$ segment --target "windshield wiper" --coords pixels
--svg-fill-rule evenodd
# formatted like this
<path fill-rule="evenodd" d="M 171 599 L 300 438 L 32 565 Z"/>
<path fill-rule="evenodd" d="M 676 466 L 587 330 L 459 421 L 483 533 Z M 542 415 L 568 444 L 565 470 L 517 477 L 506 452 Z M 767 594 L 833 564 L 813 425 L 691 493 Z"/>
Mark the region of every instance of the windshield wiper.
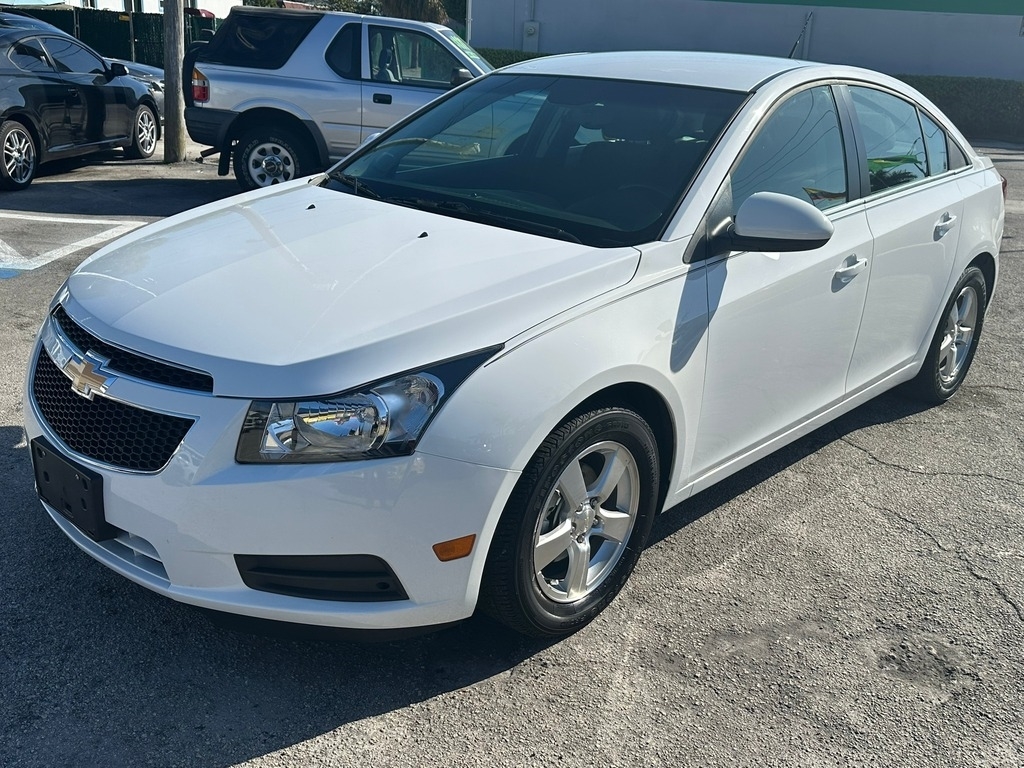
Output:
<path fill-rule="evenodd" d="M 335 173 L 330 175 L 330 178 L 342 184 L 351 188 L 356 196 L 362 196 L 376 200 L 381 200 L 382 196 L 356 177 L 345 173 Z"/>
<path fill-rule="evenodd" d="M 455 217 L 478 222 L 500 225 L 516 230 L 581 244 L 581 240 L 571 233 L 558 227 L 471 207 L 464 202 L 447 200 L 437 201 L 415 197 L 389 197 L 381 199 L 386 202 L 422 210 L 437 212 Z"/>

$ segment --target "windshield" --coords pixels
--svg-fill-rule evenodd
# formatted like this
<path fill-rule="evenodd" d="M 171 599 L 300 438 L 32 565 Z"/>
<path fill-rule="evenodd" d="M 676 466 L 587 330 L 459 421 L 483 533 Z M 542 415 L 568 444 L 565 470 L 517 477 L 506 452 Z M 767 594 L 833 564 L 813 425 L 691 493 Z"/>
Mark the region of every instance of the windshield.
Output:
<path fill-rule="evenodd" d="M 446 28 L 440 32 L 468 58 L 480 67 L 481 71 L 485 73 L 492 71 L 495 68 L 483 57 L 467 42 L 452 30 Z"/>
<path fill-rule="evenodd" d="M 326 184 L 336 190 L 508 228 L 600 247 L 635 245 L 658 238 L 718 135 L 744 98 L 743 94 L 681 86 L 571 77 L 496 74 L 458 91 L 385 136 L 373 146 L 333 169 Z"/>

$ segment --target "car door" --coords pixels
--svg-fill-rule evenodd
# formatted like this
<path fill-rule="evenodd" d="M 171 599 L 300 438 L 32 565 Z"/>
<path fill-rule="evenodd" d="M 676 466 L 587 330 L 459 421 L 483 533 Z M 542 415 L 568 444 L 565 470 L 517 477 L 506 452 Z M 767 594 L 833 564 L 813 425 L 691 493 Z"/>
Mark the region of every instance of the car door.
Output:
<path fill-rule="evenodd" d="M 362 142 L 362 52 L 363 24 L 351 21 L 339 30 L 325 52 L 325 61 L 336 78 L 325 92 L 310 105 L 320 122 L 330 157 L 339 160 Z"/>
<path fill-rule="evenodd" d="M 11 92 L 17 91 L 21 96 L 25 108 L 38 119 L 43 143 L 42 152 L 58 152 L 72 145 L 67 89 L 59 74 L 55 71 L 40 42 L 30 36 L 12 44 L 9 58 L 18 70 L 13 76 L 15 83 L 11 84 Z"/>
<path fill-rule="evenodd" d="M 365 78 L 362 89 L 362 139 L 382 130 L 443 93 L 449 89 L 453 71 L 465 66 L 437 40 L 421 32 L 383 25 L 366 24 Z"/>
<path fill-rule="evenodd" d="M 73 143 L 80 146 L 107 143 L 130 136 L 126 86 L 121 83 L 119 78 L 109 79 L 105 63 L 96 55 L 73 39 L 60 37 L 45 37 L 44 43 L 66 87 L 70 129 Z"/>
<path fill-rule="evenodd" d="M 690 476 L 697 478 L 724 467 L 842 399 L 867 290 L 872 244 L 863 207 L 856 199 L 847 169 L 854 161 L 844 142 L 839 111 L 830 86 L 809 87 L 785 98 L 766 117 L 734 167 L 709 214 L 709 232 L 726 225 L 747 196 L 763 191 L 783 193 L 808 201 L 825 212 L 836 230 L 828 244 L 810 251 L 779 253 L 748 251 L 711 255 L 707 260 L 709 319 L 705 386 Z"/>
<path fill-rule="evenodd" d="M 853 390 L 878 380 L 912 362 L 924 341 L 934 333 L 935 316 L 943 303 L 958 244 L 963 210 L 962 194 L 949 167 L 948 154 L 941 151 L 938 144 L 945 145 L 945 136 L 936 124 L 905 99 L 879 89 L 857 85 L 847 89 L 860 136 L 861 174 L 867 178 L 866 216 L 876 246 L 861 329 L 849 373 L 848 388 Z"/>

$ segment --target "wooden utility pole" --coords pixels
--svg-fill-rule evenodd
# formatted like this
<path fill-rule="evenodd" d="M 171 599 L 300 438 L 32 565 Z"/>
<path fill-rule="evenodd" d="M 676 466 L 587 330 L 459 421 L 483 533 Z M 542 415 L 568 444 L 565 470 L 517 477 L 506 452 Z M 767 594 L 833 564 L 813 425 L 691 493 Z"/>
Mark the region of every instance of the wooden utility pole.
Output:
<path fill-rule="evenodd" d="M 185 161 L 185 129 L 183 109 L 182 70 L 184 55 L 184 23 L 183 0 L 164 0 L 164 16 L 163 20 L 164 40 L 164 83 L 165 89 L 164 122 L 164 163 L 170 163 Z"/>

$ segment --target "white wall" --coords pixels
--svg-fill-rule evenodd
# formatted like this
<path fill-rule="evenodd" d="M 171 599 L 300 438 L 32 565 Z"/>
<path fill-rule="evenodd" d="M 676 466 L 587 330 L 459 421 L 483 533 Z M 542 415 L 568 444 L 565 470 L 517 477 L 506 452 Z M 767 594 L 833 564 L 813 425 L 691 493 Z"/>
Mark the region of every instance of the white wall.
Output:
<path fill-rule="evenodd" d="M 863 66 L 895 74 L 932 74 L 993 77 L 1024 81 L 1024 19 L 1020 16 L 923 12 L 690 0 L 472 0 L 472 44 L 476 46 L 540 51 L 545 53 L 632 49 L 711 50 L 788 56 L 810 12 L 814 14 L 795 57 Z M 536 22 L 537 35 L 523 35 L 527 21 Z"/>

